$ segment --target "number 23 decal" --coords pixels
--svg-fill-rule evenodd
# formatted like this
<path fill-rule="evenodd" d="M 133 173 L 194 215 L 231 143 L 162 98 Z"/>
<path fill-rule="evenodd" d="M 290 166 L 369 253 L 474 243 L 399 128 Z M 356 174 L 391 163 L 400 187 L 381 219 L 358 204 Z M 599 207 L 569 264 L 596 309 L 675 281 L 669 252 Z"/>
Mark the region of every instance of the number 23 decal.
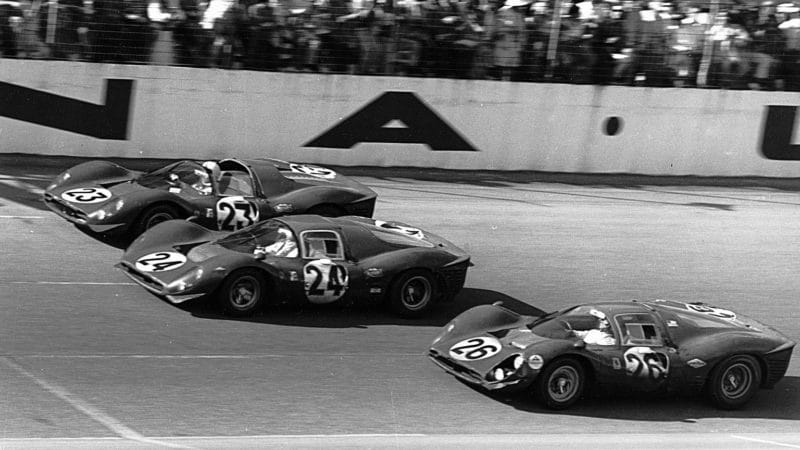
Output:
<path fill-rule="evenodd" d="M 488 358 L 498 353 L 501 349 L 501 344 L 495 337 L 476 337 L 460 341 L 451 347 L 449 353 L 452 358 L 463 361 L 473 361 Z"/>
<path fill-rule="evenodd" d="M 97 203 L 105 201 L 111 198 L 111 192 L 106 189 L 102 188 L 86 187 L 88 188 L 78 188 L 69 190 L 62 193 L 61 197 L 66 201 L 78 203 Z"/>
<path fill-rule="evenodd" d="M 258 222 L 259 216 L 259 211 L 256 205 L 252 202 L 240 196 L 233 196 L 220 199 L 216 205 L 217 213 L 217 225 L 219 230 L 226 231 L 232 231 L 243 228 Z"/>
<path fill-rule="evenodd" d="M 309 262 L 304 268 L 305 289 L 307 297 L 311 303 L 319 304 L 332 302 L 342 297 L 348 288 L 349 278 L 346 268 L 329 260 L 315 260 Z"/>

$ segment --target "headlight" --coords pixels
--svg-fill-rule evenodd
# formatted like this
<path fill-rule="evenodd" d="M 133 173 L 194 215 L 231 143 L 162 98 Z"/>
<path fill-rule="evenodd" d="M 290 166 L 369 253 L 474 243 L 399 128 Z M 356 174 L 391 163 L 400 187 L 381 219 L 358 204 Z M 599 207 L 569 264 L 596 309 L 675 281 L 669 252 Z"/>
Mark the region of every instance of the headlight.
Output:
<path fill-rule="evenodd" d="M 124 200 L 120 199 L 115 202 L 108 204 L 95 211 L 88 214 L 88 217 L 97 220 L 104 220 L 112 216 L 121 210 L 124 205 Z"/>
<path fill-rule="evenodd" d="M 170 293 L 175 293 L 182 292 L 193 287 L 202 277 L 204 273 L 203 269 L 200 267 L 196 267 L 168 285 L 166 287 L 166 291 Z"/>
<path fill-rule="evenodd" d="M 71 175 L 67 170 L 56 177 L 52 183 L 47 187 L 47 190 L 51 190 L 55 188 L 65 182 L 71 178 Z"/>
<path fill-rule="evenodd" d="M 455 327 L 455 324 L 456 323 L 452 322 L 446 326 L 443 332 L 440 333 L 435 339 L 432 344 L 433 345 L 434 345 L 443 339 L 448 333 L 452 332 Z"/>
<path fill-rule="evenodd" d="M 506 375 L 505 371 L 501 368 L 497 368 L 494 372 L 494 377 L 496 381 L 501 381 L 505 379 Z"/>
<path fill-rule="evenodd" d="M 531 369 L 538 370 L 542 368 L 544 364 L 544 360 L 543 357 L 537 354 L 535 354 L 528 357 L 528 364 Z"/>
<path fill-rule="evenodd" d="M 519 369 L 523 364 L 524 362 L 524 358 L 520 355 L 515 358 L 513 362 L 513 366 L 515 370 Z"/>

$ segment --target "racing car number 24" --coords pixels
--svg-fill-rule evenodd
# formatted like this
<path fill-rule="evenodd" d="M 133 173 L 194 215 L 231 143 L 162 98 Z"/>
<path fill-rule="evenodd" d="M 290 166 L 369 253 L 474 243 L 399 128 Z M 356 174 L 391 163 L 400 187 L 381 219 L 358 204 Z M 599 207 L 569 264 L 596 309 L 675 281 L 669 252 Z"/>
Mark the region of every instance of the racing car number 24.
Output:
<path fill-rule="evenodd" d="M 349 281 L 347 270 L 344 266 L 333 263 L 329 260 L 314 260 L 305 265 L 304 270 L 306 295 L 310 302 L 320 304 L 332 302 L 342 297 L 347 289 Z"/>

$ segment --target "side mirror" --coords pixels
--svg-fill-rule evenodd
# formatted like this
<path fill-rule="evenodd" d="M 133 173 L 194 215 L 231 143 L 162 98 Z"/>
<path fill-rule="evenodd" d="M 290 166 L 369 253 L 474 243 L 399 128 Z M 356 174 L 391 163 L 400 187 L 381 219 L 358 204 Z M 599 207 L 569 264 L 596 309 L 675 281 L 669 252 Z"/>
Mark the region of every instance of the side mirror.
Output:
<path fill-rule="evenodd" d="M 573 346 L 574 348 L 579 349 L 583 349 L 586 347 L 586 343 L 582 339 L 577 341 L 573 344 Z"/>
<path fill-rule="evenodd" d="M 254 253 L 253 258 L 256 260 L 261 261 L 265 259 L 266 259 L 266 254 L 262 252 L 256 252 L 258 253 Z"/>

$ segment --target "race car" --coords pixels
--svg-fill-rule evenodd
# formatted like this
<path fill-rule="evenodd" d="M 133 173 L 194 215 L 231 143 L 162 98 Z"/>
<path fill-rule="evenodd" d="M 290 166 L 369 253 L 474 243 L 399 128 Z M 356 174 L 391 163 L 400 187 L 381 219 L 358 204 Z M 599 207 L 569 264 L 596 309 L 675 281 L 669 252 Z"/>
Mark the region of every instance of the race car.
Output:
<path fill-rule="evenodd" d="M 349 215 L 372 216 L 376 199 L 376 193 L 362 184 L 324 167 L 266 159 L 225 159 L 220 161 L 179 161 L 147 173 L 130 170 L 108 161 L 90 161 L 73 167 L 60 174 L 44 193 L 44 203 L 60 216 L 80 227 L 99 233 L 129 234 L 135 237 L 158 223 L 166 220 L 191 217 L 195 222 L 209 228 L 230 231 L 239 229 L 278 215 L 312 213 L 331 216 Z"/>
<path fill-rule="evenodd" d="M 600 387 L 603 392 L 663 393 L 704 392 L 715 406 L 722 409 L 735 409 L 744 406 L 760 388 L 771 388 L 785 375 L 795 343 L 779 332 L 763 324 L 734 312 L 705 304 L 663 300 L 641 302 L 614 302 L 580 305 L 538 317 L 521 315 L 499 304 L 478 306 L 464 312 L 449 323 L 431 345 L 429 356 L 438 366 L 463 381 L 489 391 L 504 390 L 508 393 L 529 392 L 548 408 L 565 409 L 578 402 L 587 386 Z"/>
<path fill-rule="evenodd" d="M 157 225 L 140 236 L 126 250 L 118 267 L 133 280 L 148 290 L 176 304 L 212 294 L 227 313 L 236 316 L 251 315 L 265 303 L 323 304 L 335 302 L 353 303 L 359 301 L 387 302 L 393 311 L 404 317 L 421 317 L 436 301 L 451 301 L 464 284 L 470 257 L 462 250 L 439 236 L 403 223 L 353 216 L 330 218 L 317 215 L 294 215 L 274 218 L 234 232 L 211 231 L 188 221 L 168 221 Z"/>

